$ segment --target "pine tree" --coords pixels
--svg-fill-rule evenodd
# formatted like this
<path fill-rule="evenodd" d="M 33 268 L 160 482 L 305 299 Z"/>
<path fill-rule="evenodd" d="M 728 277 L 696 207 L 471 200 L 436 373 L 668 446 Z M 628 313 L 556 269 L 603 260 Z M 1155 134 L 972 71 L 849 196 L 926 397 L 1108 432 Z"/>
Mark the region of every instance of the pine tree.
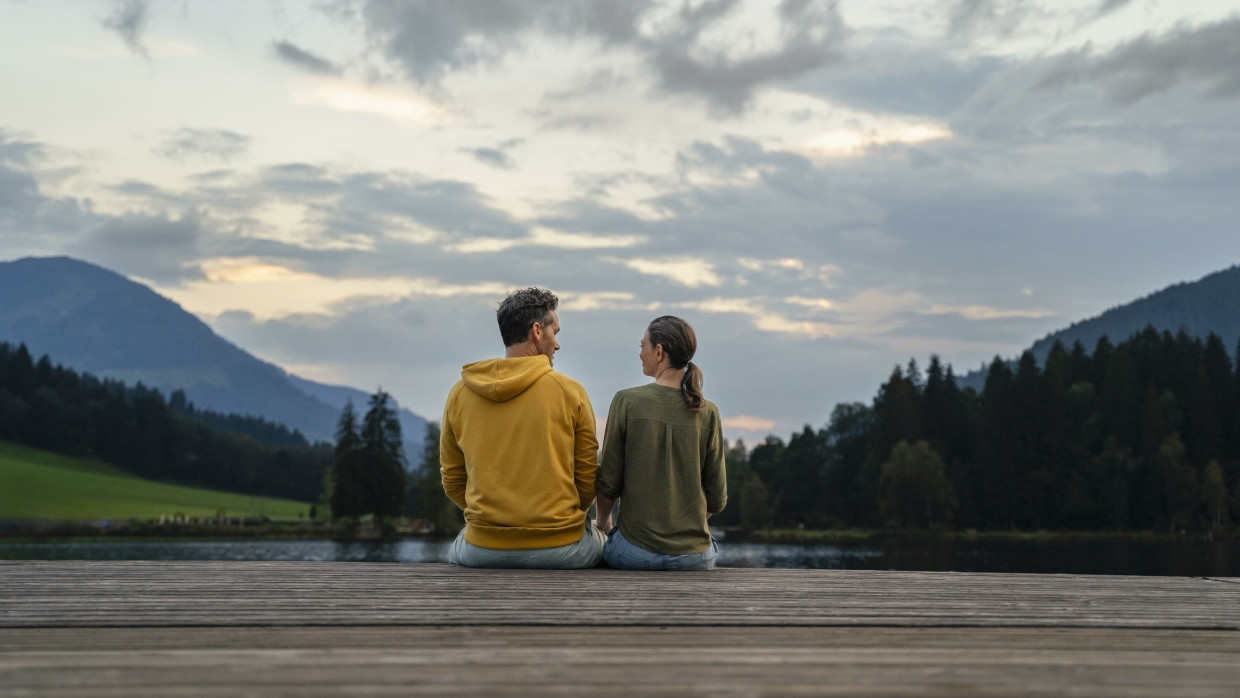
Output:
<path fill-rule="evenodd" d="M 366 512 L 364 473 L 361 451 L 361 440 L 358 434 L 356 419 L 351 400 L 344 406 L 336 429 L 336 443 L 333 460 L 331 497 L 330 499 L 332 514 L 335 518 L 358 518 Z"/>
<path fill-rule="evenodd" d="M 400 516 L 403 512 L 406 493 L 405 476 L 405 458 L 400 424 L 389 394 L 380 389 L 370 397 L 368 410 L 363 419 L 360 433 L 362 462 L 365 475 L 362 479 L 366 512 L 373 514 L 373 524 L 378 528 L 384 516 Z"/>
<path fill-rule="evenodd" d="M 976 506 L 980 525 L 989 528 L 1014 528 L 1019 484 L 1016 463 L 1020 456 L 1021 447 L 1018 440 L 1019 417 L 1014 392 L 1014 378 L 1009 366 L 996 355 L 989 367 L 980 408 L 979 432 L 973 469 L 975 477 Z"/>
<path fill-rule="evenodd" d="M 459 529 L 462 523 L 460 510 L 447 496 L 442 487 L 439 455 L 440 427 L 436 421 L 428 423 L 420 461 L 412 474 L 406 505 L 406 510 L 411 518 L 419 518 L 429 523 L 438 533 L 450 533 Z"/>
<path fill-rule="evenodd" d="M 873 411 L 861 402 L 835 405 L 826 430 L 827 467 L 824 476 L 825 500 L 829 513 L 845 522 L 859 522 L 873 511 L 874 506 L 858 496 L 858 478 L 866 462 L 868 443 L 873 421 Z"/>
<path fill-rule="evenodd" d="M 817 525 L 822 523 L 822 506 L 824 498 L 822 474 L 826 464 L 825 445 L 826 434 L 818 434 L 807 424 L 800 434 L 793 434 L 787 446 L 780 455 L 776 470 L 772 473 L 770 488 L 780 505 L 776 523 L 782 525 Z"/>

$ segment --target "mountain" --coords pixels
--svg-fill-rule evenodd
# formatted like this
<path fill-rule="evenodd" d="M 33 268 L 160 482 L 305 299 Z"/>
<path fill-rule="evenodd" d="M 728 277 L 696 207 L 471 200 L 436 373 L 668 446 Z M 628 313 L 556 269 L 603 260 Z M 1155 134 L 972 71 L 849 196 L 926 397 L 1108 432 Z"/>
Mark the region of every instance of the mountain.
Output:
<path fill-rule="evenodd" d="M 1099 315 L 1073 324 L 1067 328 L 1052 333 L 1034 343 L 1029 350 L 1042 365 L 1055 342 L 1059 340 L 1068 350 L 1078 340 L 1091 354 L 1101 336 L 1107 336 L 1112 343 L 1119 343 L 1150 326 L 1160 331 L 1178 332 L 1182 329 L 1192 336 L 1204 338 L 1212 332 L 1220 337 L 1229 351 L 1235 351 L 1240 340 L 1240 266 L 1233 267 L 1208 275 L 1196 281 L 1176 284 L 1129 303 L 1108 310 Z M 985 380 L 985 368 L 960 378 L 959 385 L 980 390 Z"/>
<path fill-rule="evenodd" d="M 166 395 L 180 388 L 197 407 L 223 412 L 259 416 L 299 430 L 311 440 L 333 440 L 335 426 L 345 401 L 350 400 L 363 413 L 369 394 L 353 388 L 320 384 L 292 375 L 275 365 L 256 358 L 214 333 L 207 325 L 175 303 L 144 286 L 107 269 L 64 256 L 0 262 L 0 341 L 25 344 L 34 356 L 49 354 L 56 362 L 81 371 L 157 388 Z M 402 408 L 399 416 L 409 455 L 415 454 L 425 433 L 426 420 Z"/>

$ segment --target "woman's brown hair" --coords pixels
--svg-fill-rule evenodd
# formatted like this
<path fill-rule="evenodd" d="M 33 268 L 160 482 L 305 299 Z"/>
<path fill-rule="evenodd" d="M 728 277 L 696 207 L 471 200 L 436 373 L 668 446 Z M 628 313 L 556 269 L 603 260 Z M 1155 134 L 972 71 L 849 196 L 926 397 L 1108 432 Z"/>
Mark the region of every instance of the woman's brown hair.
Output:
<path fill-rule="evenodd" d="M 700 369 L 691 362 L 696 352 L 697 343 L 694 329 L 683 319 L 673 316 L 661 316 L 651 321 L 647 329 L 650 343 L 652 347 L 661 345 L 668 357 L 673 368 L 685 370 L 681 383 L 681 392 L 689 409 L 696 412 L 701 410 L 704 402 L 702 391 L 703 375 Z"/>

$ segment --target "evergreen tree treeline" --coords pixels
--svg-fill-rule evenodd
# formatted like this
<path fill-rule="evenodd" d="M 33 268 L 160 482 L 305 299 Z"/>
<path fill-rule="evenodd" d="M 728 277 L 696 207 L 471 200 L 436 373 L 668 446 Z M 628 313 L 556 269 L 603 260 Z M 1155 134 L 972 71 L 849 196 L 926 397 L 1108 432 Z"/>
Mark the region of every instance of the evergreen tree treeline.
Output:
<path fill-rule="evenodd" d="M 25 345 L 0 344 L 0 438 L 74 457 L 92 457 L 146 478 L 310 502 L 317 498 L 324 474 L 330 464 L 330 445 L 309 445 L 300 433 L 258 418 L 199 410 L 178 390 L 167 400 L 156 390 L 78 373 L 55 364 L 45 355 L 35 362 Z"/>
<path fill-rule="evenodd" d="M 749 451 L 739 442 L 728 453 L 730 507 L 718 518 L 721 525 L 954 527 L 987 530 L 1183 530 L 1227 527 L 1240 516 L 1240 370 L 1217 335 L 1200 338 L 1148 329 L 1115 346 L 1103 337 L 1090 353 L 1079 343 L 1053 346 L 1041 367 L 1028 351 L 1014 365 L 997 358 L 990 364 L 982 393 L 958 387 L 951 369 L 932 356 L 924 375 L 914 360 L 894 370 L 870 405 L 856 403 L 837 405 L 826 427 L 816 432 L 808 426 L 786 444 L 774 436 Z"/>
<path fill-rule="evenodd" d="M 406 515 L 421 522 L 424 527 L 442 534 L 455 534 L 463 524 L 463 517 L 458 506 L 447 497 L 442 485 L 439 446 L 441 431 L 439 422 L 428 422 L 420 460 L 410 474 L 408 493 L 405 509 Z"/>
<path fill-rule="evenodd" d="M 405 455 L 403 450 L 401 429 L 394 405 L 386 392 L 379 390 L 370 397 L 368 408 L 359 428 L 351 401 L 345 405 L 338 423 L 332 471 L 330 500 L 333 516 L 357 519 L 369 513 L 375 526 L 379 526 L 384 517 L 402 516 L 406 500 Z"/>

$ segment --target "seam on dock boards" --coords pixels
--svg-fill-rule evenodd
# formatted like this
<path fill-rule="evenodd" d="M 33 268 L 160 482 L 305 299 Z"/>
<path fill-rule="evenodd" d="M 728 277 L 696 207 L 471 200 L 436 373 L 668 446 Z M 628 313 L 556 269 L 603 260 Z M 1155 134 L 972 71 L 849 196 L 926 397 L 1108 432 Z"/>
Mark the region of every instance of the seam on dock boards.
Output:
<path fill-rule="evenodd" d="M 698 628 L 723 628 L 748 629 L 793 628 L 799 629 L 900 628 L 912 630 L 955 629 L 1084 629 L 1138 631 L 1193 631 L 1240 632 L 1240 625 L 1161 625 L 1153 626 L 1076 623 L 928 623 L 910 624 L 906 622 L 854 622 L 821 624 L 783 623 L 743 624 L 727 623 L 613 623 L 592 623 L 588 627 L 607 628 L 693 629 Z M 0 629 L 22 630 L 47 629 L 168 629 L 175 628 L 198 629 L 276 629 L 306 627 L 364 628 L 369 627 L 398 628 L 473 628 L 486 627 L 509 628 L 529 627 L 552 628 L 585 627 L 577 624 L 538 622 L 474 622 L 452 623 L 353 622 L 306 622 L 293 624 L 228 624 L 210 623 L 136 624 L 88 623 L 41 625 L 0 625 Z"/>
<path fill-rule="evenodd" d="M 1240 585 L 1240 579 L 1231 579 L 1208 577 L 1202 577 L 1203 580 L 1235 585 Z"/>

